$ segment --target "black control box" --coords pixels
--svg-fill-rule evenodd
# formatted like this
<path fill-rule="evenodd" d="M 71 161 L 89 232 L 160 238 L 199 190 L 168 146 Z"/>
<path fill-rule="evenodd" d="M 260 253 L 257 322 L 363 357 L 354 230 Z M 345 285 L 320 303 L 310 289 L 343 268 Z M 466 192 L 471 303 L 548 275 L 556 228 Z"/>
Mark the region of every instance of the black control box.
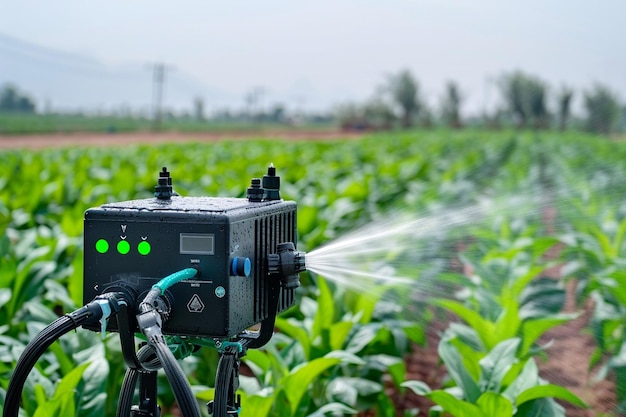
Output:
<path fill-rule="evenodd" d="M 285 242 L 296 242 L 296 202 L 280 200 L 277 190 L 274 199 L 263 198 L 257 191 L 248 191 L 248 198 L 182 197 L 175 194 L 165 197 L 155 192 L 155 198 L 106 204 L 86 211 L 84 221 L 84 303 L 120 284 L 132 286 L 140 301 L 155 283 L 172 273 L 190 267 L 196 268 L 199 272 L 193 279 L 179 282 L 168 289 L 162 298 L 170 314 L 163 327 L 164 334 L 220 338 L 233 337 L 277 312 L 270 310 L 270 279 L 276 279 L 268 273 L 268 255 L 275 253 L 279 244 Z M 282 311 L 293 305 L 295 288 L 281 286 L 277 311 Z M 114 321 L 110 321 L 108 331 L 117 331 Z"/>

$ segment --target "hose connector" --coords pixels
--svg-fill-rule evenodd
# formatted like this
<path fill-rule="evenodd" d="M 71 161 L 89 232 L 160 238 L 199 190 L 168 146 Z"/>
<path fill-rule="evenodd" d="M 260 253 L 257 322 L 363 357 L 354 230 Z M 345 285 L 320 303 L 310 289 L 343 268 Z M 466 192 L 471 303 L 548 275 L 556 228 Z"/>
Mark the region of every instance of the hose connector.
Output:
<path fill-rule="evenodd" d="M 283 286 L 290 289 L 300 287 L 299 273 L 306 270 L 305 252 L 297 252 L 294 243 L 290 242 L 285 242 L 277 245 L 277 254 L 268 254 L 268 274 L 279 277 Z"/>
<path fill-rule="evenodd" d="M 147 311 L 141 313 L 136 316 L 138 325 L 141 332 L 149 339 L 154 335 L 162 335 L 162 319 L 160 315 L 157 310 L 153 310 Z"/>

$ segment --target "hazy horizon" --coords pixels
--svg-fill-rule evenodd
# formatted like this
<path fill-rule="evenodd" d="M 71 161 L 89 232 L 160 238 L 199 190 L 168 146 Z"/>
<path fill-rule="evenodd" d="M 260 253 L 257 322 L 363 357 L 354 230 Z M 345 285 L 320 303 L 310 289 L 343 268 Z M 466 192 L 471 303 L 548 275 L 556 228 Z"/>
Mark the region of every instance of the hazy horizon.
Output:
<path fill-rule="evenodd" d="M 477 112 L 495 105 L 498 93 L 493 81 L 505 72 L 519 69 L 542 78 L 555 90 L 566 84 L 580 91 L 599 81 L 611 87 L 623 100 L 626 96 L 626 55 L 621 44 L 626 32 L 621 20 L 626 13 L 626 3 L 615 0 L 558 2 L 534 0 L 516 4 L 487 0 L 463 3 L 448 0 L 328 1 L 293 3 L 282 0 L 269 0 L 259 4 L 239 1 L 198 3 L 186 0 L 174 4 L 160 0 L 127 2 L 83 3 L 72 0 L 4 2 L 0 25 L 0 84 L 12 82 L 36 98 L 40 108 L 47 100 L 55 107 L 118 107 L 125 104 L 136 109 L 150 106 L 152 87 L 151 65 L 162 62 L 170 67 L 166 75 L 165 106 L 189 109 L 195 96 L 203 98 L 207 112 L 222 107 L 243 108 L 245 95 L 257 87 L 263 90 L 259 106 L 266 107 L 279 102 L 292 109 L 321 110 L 350 101 L 362 101 L 372 96 L 388 75 L 403 69 L 411 70 L 420 83 L 422 95 L 431 107 L 436 108 L 447 80 L 456 80 L 465 95 L 465 111 Z"/>

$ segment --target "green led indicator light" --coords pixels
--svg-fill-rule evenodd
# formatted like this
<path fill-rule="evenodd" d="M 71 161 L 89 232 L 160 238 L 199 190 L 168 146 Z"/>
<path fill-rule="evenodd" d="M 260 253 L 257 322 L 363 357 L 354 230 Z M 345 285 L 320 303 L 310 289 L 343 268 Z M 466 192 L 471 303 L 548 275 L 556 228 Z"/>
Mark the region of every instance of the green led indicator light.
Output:
<path fill-rule="evenodd" d="M 97 251 L 98 252 L 102 254 L 106 253 L 109 249 L 109 245 L 107 241 L 104 239 L 100 239 L 96 242 L 95 247 Z"/>
<path fill-rule="evenodd" d="M 124 255 L 130 252 L 130 245 L 127 241 L 123 240 L 122 240 L 118 242 L 117 246 L 117 250 L 120 254 Z"/>
<path fill-rule="evenodd" d="M 143 241 L 139 243 L 137 249 L 140 254 L 146 256 L 144 255 L 148 255 L 151 251 L 151 247 L 150 243 L 146 241 Z"/>

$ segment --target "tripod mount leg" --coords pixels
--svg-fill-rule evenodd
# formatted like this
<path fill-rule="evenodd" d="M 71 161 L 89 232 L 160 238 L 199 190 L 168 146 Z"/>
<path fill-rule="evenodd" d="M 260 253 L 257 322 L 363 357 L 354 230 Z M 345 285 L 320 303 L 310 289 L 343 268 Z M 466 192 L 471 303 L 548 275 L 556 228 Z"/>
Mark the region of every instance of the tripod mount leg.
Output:
<path fill-rule="evenodd" d="M 157 402 L 157 371 L 144 371 L 139 373 L 139 405 L 132 406 L 131 411 L 131 417 L 161 417 L 161 412 L 160 407 Z"/>

